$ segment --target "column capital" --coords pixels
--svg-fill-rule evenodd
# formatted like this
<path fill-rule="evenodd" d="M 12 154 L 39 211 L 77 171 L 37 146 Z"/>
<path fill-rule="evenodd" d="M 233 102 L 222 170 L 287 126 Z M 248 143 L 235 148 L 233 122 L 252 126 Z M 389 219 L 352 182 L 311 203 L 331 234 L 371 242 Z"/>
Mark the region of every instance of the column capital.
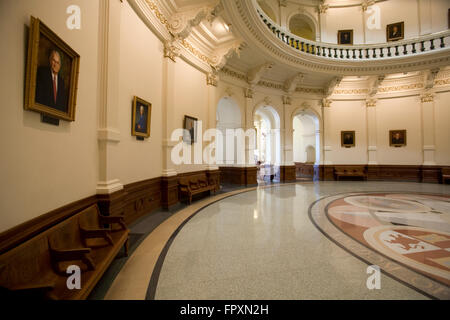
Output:
<path fill-rule="evenodd" d="M 333 101 L 330 99 L 328 99 L 324 98 L 323 100 L 322 98 L 321 104 L 322 102 L 322 107 L 327 108 L 331 107 L 331 105 Z"/>
<path fill-rule="evenodd" d="M 218 85 L 218 79 L 217 72 L 214 71 L 210 73 L 207 73 L 206 78 L 207 84 L 208 86 L 212 86 L 217 87 Z"/>
<path fill-rule="evenodd" d="M 325 14 L 327 11 L 329 7 L 330 6 L 325 4 L 321 4 L 317 7 L 317 11 L 321 14 Z"/>
<path fill-rule="evenodd" d="M 287 95 L 283 95 L 285 96 L 282 96 L 282 101 L 284 105 L 291 105 L 292 101 L 291 97 Z"/>
<path fill-rule="evenodd" d="M 245 98 L 249 99 L 253 99 L 254 93 L 254 92 L 253 88 L 244 88 L 244 94 Z"/>
<path fill-rule="evenodd" d="M 366 107 L 376 107 L 377 101 L 379 100 L 375 99 L 367 99 L 366 102 Z"/>
<path fill-rule="evenodd" d="M 434 100 L 434 93 L 432 92 L 426 92 L 422 94 L 421 93 L 420 99 L 421 97 L 421 102 L 424 103 L 429 102 L 433 102 Z"/>
<path fill-rule="evenodd" d="M 174 62 L 176 62 L 175 58 L 179 56 L 179 48 L 176 46 L 174 41 L 166 41 L 164 44 L 164 57 L 167 58 L 171 59 Z"/>

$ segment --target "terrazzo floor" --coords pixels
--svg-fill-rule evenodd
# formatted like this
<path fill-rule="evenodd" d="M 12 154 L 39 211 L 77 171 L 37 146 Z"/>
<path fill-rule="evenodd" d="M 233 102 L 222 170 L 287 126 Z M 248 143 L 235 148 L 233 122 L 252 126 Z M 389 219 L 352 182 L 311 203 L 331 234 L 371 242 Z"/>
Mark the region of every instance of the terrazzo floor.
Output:
<path fill-rule="evenodd" d="M 308 211 L 312 203 L 326 196 L 350 192 L 412 192 L 450 194 L 450 185 L 386 182 L 299 182 L 295 184 L 278 185 L 234 191 L 199 201 L 173 215 L 156 228 L 137 248 L 117 276 L 104 299 L 227 299 L 429 299 L 429 297 L 382 272 L 380 289 L 368 290 L 366 283 L 368 278 L 367 269 L 368 265 L 326 237 L 311 221 Z M 165 256 L 158 267 L 157 261 L 166 246 Z"/>

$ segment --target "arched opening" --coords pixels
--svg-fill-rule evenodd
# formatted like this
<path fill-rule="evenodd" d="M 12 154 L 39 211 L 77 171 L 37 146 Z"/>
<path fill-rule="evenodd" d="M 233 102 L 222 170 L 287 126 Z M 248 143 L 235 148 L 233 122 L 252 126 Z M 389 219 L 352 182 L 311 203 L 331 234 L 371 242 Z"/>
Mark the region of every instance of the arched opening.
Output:
<path fill-rule="evenodd" d="M 278 114 L 273 107 L 264 105 L 256 109 L 254 116 L 254 124 L 256 131 L 256 138 L 255 159 L 258 169 L 258 176 L 257 174 L 258 183 L 266 183 L 279 180 L 280 176 L 279 166 L 281 161 L 281 154 L 280 119 Z"/>
<path fill-rule="evenodd" d="M 311 111 L 306 111 L 302 110 L 293 117 L 293 159 L 296 165 L 297 179 L 314 179 L 314 167 L 320 163 L 320 126 L 318 117 Z"/>
<path fill-rule="evenodd" d="M 316 40 L 316 32 L 314 23 L 310 18 L 305 15 L 301 14 L 297 14 L 293 16 L 292 16 L 289 21 L 289 28 L 290 32 L 302 38 L 314 41 Z"/>
<path fill-rule="evenodd" d="M 263 1 L 258 1 L 258 3 L 260 7 L 269 18 L 275 22 L 278 23 L 275 12 L 274 11 L 270 6 L 270 5 L 265 2 L 267 1 L 261 0 Z"/>
<path fill-rule="evenodd" d="M 234 129 L 240 128 L 242 127 L 241 122 L 241 114 L 240 109 L 236 102 L 232 98 L 224 97 L 219 101 L 216 114 L 216 128 L 221 131 L 223 140 L 217 140 L 216 155 L 216 161 L 217 165 L 233 165 L 237 163 L 237 145 L 234 133 Z M 234 150 L 227 150 L 227 142 L 229 139 L 233 139 Z M 228 130 L 226 129 L 233 129 L 233 130 Z"/>

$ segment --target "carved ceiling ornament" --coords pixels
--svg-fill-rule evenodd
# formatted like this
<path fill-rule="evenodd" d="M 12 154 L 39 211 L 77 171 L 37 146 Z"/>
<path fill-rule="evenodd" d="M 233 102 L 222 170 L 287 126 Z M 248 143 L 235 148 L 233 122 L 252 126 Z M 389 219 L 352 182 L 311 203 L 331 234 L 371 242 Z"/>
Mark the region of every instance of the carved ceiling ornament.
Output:
<path fill-rule="evenodd" d="M 330 99 L 323 98 L 321 102 L 322 102 L 322 107 L 325 108 L 329 108 L 331 107 L 331 103 L 334 102 Z"/>
<path fill-rule="evenodd" d="M 284 91 L 290 94 L 294 92 L 299 84 L 301 84 L 304 79 L 304 75 L 301 73 L 299 73 L 294 76 L 286 80 L 284 84 Z"/>
<path fill-rule="evenodd" d="M 435 80 L 440 70 L 440 68 L 433 68 L 435 69 L 427 70 L 425 73 L 425 89 L 428 90 L 433 88 L 435 84 Z"/>
<path fill-rule="evenodd" d="M 282 101 L 284 105 L 291 105 L 292 101 L 292 98 L 289 96 L 286 95 L 282 96 Z"/>
<path fill-rule="evenodd" d="M 270 62 L 268 62 L 266 63 L 261 65 L 254 68 L 249 71 L 247 75 L 248 83 L 252 85 L 254 85 L 258 84 L 258 83 L 265 72 L 270 69 L 274 66 L 274 64 Z"/>
<path fill-rule="evenodd" d="M 371 97 L 377 94 L 378 92 L 379 87 L 384 80 L 385 79 L 385 75 L 377 75 L 379 76 L 374 76 L 371 81 L 371 83 L 369 87 L 369 96 Z"/>
<path fill-rule="evenodd" d="M 377 2 L 374 0 L 364 0 L 361 4 L 363 12 L 366 12 L 368 8 L 369 7 L 375 4 Z"/>

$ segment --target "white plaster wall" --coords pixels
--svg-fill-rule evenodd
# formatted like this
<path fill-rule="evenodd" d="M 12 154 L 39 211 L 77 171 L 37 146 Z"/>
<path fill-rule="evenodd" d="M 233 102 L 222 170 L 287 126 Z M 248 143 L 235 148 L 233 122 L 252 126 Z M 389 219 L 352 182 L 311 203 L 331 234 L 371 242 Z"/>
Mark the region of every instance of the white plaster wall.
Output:
<path fill-rule="evenodd" d="M 420 98 L 417 96 L 379 100 L 376 107 L 377 127 L 377 158 L 379 164 L 410 165 L 419 165 L 423 163 L 422 139 L 421 126 L 422 126 L 421 105 Z M 406 147 L 399 147 L 397 148 L 389 146 L 389 130 L 401 130 L 403 129 L 407 130 L 407 143 Z"/>
<path fill-rule="evenodd" d="M 184 116 L 187 115 L 196 118 L 203 123 L 203 128 L 205 128 L 211 111 L 215 114 L 216 106 L 208 106 L 208 88 L 205 74 L 199 71 L 178 57 L 175 67 L 175 72 L 176 76 L 174 86 L 176 94 L 174 100 L 175 102 L 173 107 L 175 116 L 173 119 L 169 119 L 168 127 L 172 130 L 179 128 L 183 128 Z M 206 165 L 200 164 L 184 164 L 175 166 L 175 170 L 180 173 L 195 171 L 204 169 Z M 192 163 L 194 163 L 194 153 L 195 143 L 192 146 Z M 202 138 L 198 136 L 198 142 Z"/>
<path fill-rule="evenodd" d="M 2 151 L 0 159 L 0 178 L 2 182 L 0 192 L 0 232 L 59 207 L 95 194 L 98 170 L 97 137 L 97 108 L 98 34 L 98 2 L 89 0 L 19 0 L 9 1 L 1 0 L 0 5 L 0 33 L 2 40 L 2 50 L 0 50 L 0 94 L 2 98 L 2 106 L 0 110 L 0 147 Z M 76 110 L 76 121 L 71 123 L 62 121 L 59 127 L 41 123 L 39 114 L 23 110 L 26 56 L 28 28 L 31 15 L 40 19 L 76 51 L 81 57 Z M 66 8 L 73 4 L 79 5 L 82 10 L 81 30 L 69 30 L 66 26 Z"/>
<path fill-rule="evenodd" d="M 161 43 L 136 14 L 127 2 L 123 2 L 121 13 L 120 55 L 119 96 L 119 129 L 121 133 L 121 142 L 111 147 L 111 153 L 108 158 L 108 165 L 111 169 L 112 174 L 124 184 L 140 181 L 160 176 L 162 171 L 162 80 L 163 47 Z M 132 115 L 132 102 L 134 95 L 152 103 L 151 124 L 151 136 L 143 141 L 137 141 L 135 137 L 131 135 Z"/>
<path fill-rule="evenodd" d="M 331 141 L 324 144 L 332 147 L 332 156 L 331 160 L 333 164 L 363 164 L 367 163 L 367 135 L 366 112 L 365 101 L 334 101 L 330 109 L 330 127 L 325 129 L 325 130 L 329 129 Z M 341 146 L 341 131 L 355 131 L 355 147 L 345 148 Z"/>

